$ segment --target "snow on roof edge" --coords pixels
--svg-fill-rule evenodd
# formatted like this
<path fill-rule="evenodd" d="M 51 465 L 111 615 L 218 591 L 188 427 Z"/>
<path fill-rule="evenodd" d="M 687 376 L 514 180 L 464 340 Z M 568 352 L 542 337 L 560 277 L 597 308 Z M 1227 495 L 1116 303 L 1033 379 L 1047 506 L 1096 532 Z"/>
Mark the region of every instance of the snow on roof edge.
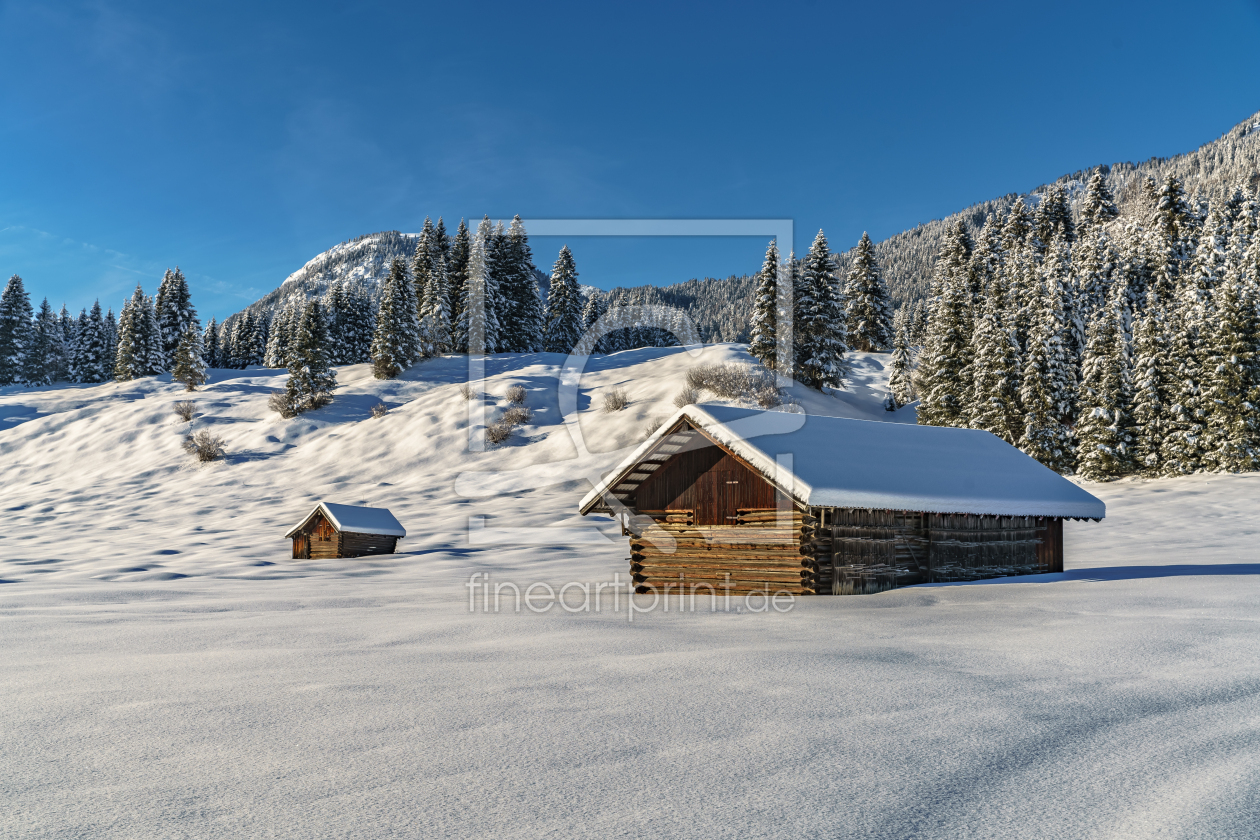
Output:
<path fill-rule="evenodd" d="M 285 534 L 285 538 L 292 538 L 311 518 L 317 512 L 322 512 L 339 532 L 366 533 L 375 535 L 405 537 L 407 532 L 388 509 L 321 502 Z M 375 516 L 377 520 L 382 520 L 380 524 L 366 523 L 362 520 L 353 520 L 346 517 L 345 513 L 352 512 L 345 509 L 357 511 L 370 511 L 376 514 L 384 513 L 385 517 Z M 339 519 L 330 508 L 330 504 L 334 507 L 342 510 L 343 516 Z M 387 517 L 393 524 L 383 521 Z"/>

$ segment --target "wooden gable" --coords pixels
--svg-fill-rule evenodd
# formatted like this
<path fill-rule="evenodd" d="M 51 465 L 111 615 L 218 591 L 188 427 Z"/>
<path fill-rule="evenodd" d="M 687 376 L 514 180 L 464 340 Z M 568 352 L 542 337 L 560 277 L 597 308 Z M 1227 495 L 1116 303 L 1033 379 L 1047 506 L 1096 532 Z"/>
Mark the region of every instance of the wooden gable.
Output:
<path fill-rule="evenodd" d="M 670 457 L 637 488 L 634 506 L 640 510 L 694 510 L 696 525 L 736 525 L 738 509 L 772 508 L 776 506 L 778 494 L 772 484 L 722 447 L 713 444 L 685 450 Z"/>

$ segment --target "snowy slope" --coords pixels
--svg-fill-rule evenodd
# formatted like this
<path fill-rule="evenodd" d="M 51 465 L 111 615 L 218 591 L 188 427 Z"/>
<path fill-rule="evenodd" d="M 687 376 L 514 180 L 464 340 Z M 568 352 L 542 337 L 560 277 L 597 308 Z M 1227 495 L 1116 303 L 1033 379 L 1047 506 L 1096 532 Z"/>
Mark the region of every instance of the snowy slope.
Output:
<path fill-rule="evenodd" d="M 691 363 L 684 350 L 650 349 L 594 359 L 575 392 L 577 432 L 563 424 L 556 355 L 490 358 L 485 408 L 493 418 L 508 385 L 524 384 L 536 420 L 505 447 L 466 453 L 470 403 L 459 394 L 466 359 L 429 360 L 397 382 L 374 381 L 365 367 L 340 368 L 336 403 L 290 422 L 266 412 L 266 395 L 283 380 L 277 371 L 217 371 L 196 399 L 203 414 L 195 423 L 227 438 L 227 461 L 197 468 L 178 447 L 184 429 L 170 409 L 185 394 L 162 378 L 124 384 L 0 390 L 0 645 L 5 653 L 0 692 L 0 836 L 81 837 L 997 837 L 1248 837 L 1260 802 L 1260 628 L 1256 623 L 1260 476 L 1211 476 L 1087 486 L 1108 505 L 1104 523 L 1067 523 L 1067 573 L 974 584 L 914 587 L 874 596 L 800 599 L 789 613 L 660 610 L 628 618 L 624 602 L 584 611 L 469 613 L 466 580 L 476 570 L 498 581 L 608 581 L 625 567 L 625 544 L 613 525 L 576 517 L 576 502 L 654 417 L 666 415 Z M 389 507 L 407 530 L 400 555 L 375 559 L 291 561 L 283 532 L 320 500 Z M 798 393 L 807 411 L 860 419 L 890 419 L 879 404 L 885 356 L 860 356 L 857 387 L 839 397 Z M 599 412 L 600 392 L 624 386 L 633 401 L 623 413 Z M 742 358 L 739 347 L 708 347 L 703 361 Z M 392 410 L 377 420 L 368 411 L 380 399 Z"/>

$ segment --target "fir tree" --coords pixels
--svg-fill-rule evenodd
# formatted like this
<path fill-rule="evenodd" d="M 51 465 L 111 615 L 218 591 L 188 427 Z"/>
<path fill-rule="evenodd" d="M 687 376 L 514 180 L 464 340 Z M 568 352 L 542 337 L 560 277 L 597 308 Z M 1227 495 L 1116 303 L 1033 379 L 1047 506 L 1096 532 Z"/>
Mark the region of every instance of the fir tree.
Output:
<path fill-rule="evenodd" d="M 589 334 L 608 309 L 608 300 L 597 291 L 591 291 L 584 304 L 582 314 L 582 331 L 583 335 Z"/>
<path fill-rule="evenodd" d="M 866 352 L 885 351 L 892 346 L 891 306 L 886 288 L 874 255 L 873 246 L 868 234 L 864 232 L 856 250 L 846 284 L 846 315 L 848 340 L 856 348 Z"/>
<path fill-rule="evenodd" d="M 969 416 L 968 403 L 972 395 L 971 369 L 972 307 L 969 273 L 970 242 L 965 226 L 960 220 L 943 243 L 934 276 L 935 298 L 929 312 L 926 335 L 920 356 L 916 384 L 919 397 L 918 422 L 922 425 L 949 426 L 966 426 Z"/>
<path fill-rule="evenodd" d="M 582 335 L 582 301 L 574 259 L 568 246 L 564 244 L 552 268 L 547 306 L 544 350 L 548 352 L 568 354 L 572 352 Z"/>
<path fill-rule="evenodd" d="M 496 352 L 499 343 L 500 325 L 498 314 L 498 288 L 492 273 L 492 262 L 498 263 L 498 258 L 492 253 L 500 250 L 496 245 L 496 237 L 488 218 L 483 219 L 472 242 L 468 264 L 465 292 L 460 308 L 461 312 L 459 326 L 460 344 L 467 347 L 468 352 L 477 355 Z"/>
<path fill-rule="evenodd" d="M 1106 302 L 1107 292 L 1112 284 L 1112 276 L 1117 258 L 1106 231 L 1097 226 L 1085 228 L 1071 254 L 1071 284 L 1073 288 L 1073 305 L 1071 311 L 1074 347 L 1083 351 L 1087 343 L 1087 329 Z"/>
<path fill-rule="evenodd" d="M 21 278 L 16 274 L 11 276 L 0 298 L 0 386 L 15 384 L 22 381 L 25 370 L 25 359 L 31 341 L 32 321 L 32 310 L 29 298 Z"/>
<path fill-rule="evenodd" d="M 54 352 L 55 342 L 59 340 L 60 328 L 55 314 L 45 297 L 28 332 L 29 340 L 23 358 L 22 381 L 29 386 L 52 385 L 57 363 Z"/>
<path fill-rule="evenodd" d="M 840 388 L 848 373 L 844 301 L 837 292 L 830 251 L 824 233 L 820 230 L 802 264 L 800 286 L 799 316 L 794 331 L 797 361 L 796 378 L 803 384 L 820 390 L 826 387 Z"/>
<path fill-rule="evenodd" d="M 189 327 L 193 325 L 200 326 L 196 311 L 192 306 L 187 281 L 178 266 L 174 271 L 167 269 L 158 290 L 154 306 L 161 337 L 163 358 L 162 369 L 167 371 L 173 363 L 174 355 L 183 336 Z"/>
<path fill-rule="evenodd" d="M 1058 287 L 1055 273 L 1047 273 L 1043 278 L 1038 297 L 1041 301 L 1029 338 L 1025 359 L 1020 395 L 1024 410 L 1024 431 L 1018 445 L 1025 452 L 1057 472 L 1070 473 L 1074 463 L 1073 443 L 1070 429 L 1064 423 L 1065 416 L 1070 414 L 1071 392 L 1075 386 L 1075 378 L 1066 344 L 1068 327 L 1064 310 L 1062 289 Z"/>
<path fill-rule="evenodd" d="M 467 353 L 467 333 L 460 331 L 459 324 L 465 324 L 463 306 L 467 296 L 468 266 L 471 244 L 469 231 L 465 221 L 461 219 L 447 257 L 448 290 L 453 337 L 453 352 Z"/>
<path fill-rule="evenodd" d="M 421 312 L 423 331 L 427 339 L 427 354 L 432 355 L 450 352 L 453 344 L 452 327 L 449 306 L 449 289 L 445 253 L 441 244 L 443 234 L 436 230 L 429 251 L 425 299 L 426 303 Z"/>
<path fill-rule="evenodd" d="M 221 363 L 219 356 L 219 348 L 218 344 L 219 330 L 216 319 L 212 317 L 203 334 L 203 347 L 204 359 L 208 368 L 216 368 L 225 367 Z"/>
<path fill-rule="evenodd" d="M 1089 327 L 1078 400 L 1079 421 L 1075 430 L 1077 442 L 1077 471 L 1086 479 L 1100 481 L 1115 479 L 1131 473 L 1135 469 L 1132 427 L 1132 392 L 1129 350 L 1125 336 L 1126 301 L 1123 297 L 1123 290 L 1116 287 L 1108 305 L 1096 311 Z"/>
<path fill-rule="evenodd" d="M 508 352 L 530 352 L 539 348 L 544 316 L 539 292 L 532 270 L 532 257 L 524 227 L 520 217 L 515 216 L 506 234 L 496 227 L 496 244 L 491 274 L 498 282 L 498 298 L 500 329 L 498 350 Z"/>
<path fill-rule="evenodd" d="M 270 368 L 288 368 L 291 339 L 297 325 L 298 315 L 295 303 L 291 298 L 275 317 L 270 330 L 264 364 Z M 330 361 L 335 363 L 340 361 L 337 340 L 333 337 L 328 350 Z M 330 291 L 330 296 L 333 300 L 331 305 L 326 305 L 324 311 L 331 315 L 341 295 L 334 291 L 335 285 Z M 335 325 L 330 331 L 330 335 L 334 335 Z"/>
<path fill-rule="evenodd" d="M 113 360 L 117 349 L 118 331 L 118 324 L 111 307 L 109 306 L 105 318 L 106 356 L 109 360 L 112 369 Z"/>
<path fill-rule="evenodd" d="M 428 296 L 431 283 L 430 270 L 433 260 L 433 253 L 436 248 L 435 231 L 430 218 L 426 216 L 417 242 L 411 265 L 411 276 L 417 299 L 417 322 L 422 323 L 429 306 Z"/>
<path fill-rule="evenodd" d="M 416 320 L 415 296 L 405 262 L 395 258 L 381 295 L 372 347 L 373 373 L 377 379 L 394 379 L 414 363 L 418 355 L 418 326 Z M 307 317 L 304 311 L 303 323 Z"/>
<path fill-rule="evenodd" d="M 972 337 L 972 364 L 963 374 L 970 374 L 972 385 L 968 409 L 971 427 L 988 431 L 1012 444 L 1018 442 L 1023 432 L 1023 420 L 1020 402 L 1020 350 L 1011 331 L 1003 322 L 1005 292 L 999 277 L 991 285 Z"/>
<path fill-rule="evenodd" d="M 1102 172 L 1095 172 L 1089 180 L 1080 208 L 1082 234 L 1087 230 L 1100 227 L 1118 216 L 1118 212 L 1112 193 Z"/>
<path fill-rule="evenodd" d="M 1231 278 L 1220 288 L 1219 299 L 1205 357 L 1204 398 L 1206 425 L 1202 459 L 1205 467 L 1218 472 L 1240 472 L 1260 469 L 1260 370 L 1257 358 L 1257 347 L 1260 342 L 1260 327 L 1257 323 L 1256 301 L 1249 296 L 1240 278 Z"/>
<path fill-rule="evenodd" d="M 110 346 L 107 328 L 98 300 L 94 304 L 90 312 L 80 316 L 71 366 L 74 380 L 83 383 L 102 383 L 113 377 L 114 353 Z"/>
<path fill-rule="evenodd" d="M 290 374 L 284 396 L 292 413 L 296 414 L 325 405 L 331 400 L 332 392 L 336 385 L 336 374 L 329 364 L 326 351 L 329 340 L 326 321 L 319 301 L 313 300 L 306 304 L 293 337 L 288 368 Z M 406 275 L 406 266 L 401 259 L 396 259 L 391 267 L 391 282 L 398 273 L 409 286 L 410 280 Z M 405 300 L 402 305 L 409 306 L 408 311 L 414 324 L 415 311 L 413 300 Z"/>
<path fill-rule="evenodd" d="M 1069 245 L 1076 241 L 1075 229 L 1065 190 L 1062 185 L 1054 184 L 1046 189 L 1038 205 L 1034 215 L 1034 235 L 1041 243 L 1048 245 L 1057 236 Z"/>
<path fill-rule="evenodd" d="M 71 357 L 75 339 L 76 322 L 71 316 L 64 302 L 57 317 L 53 352 L 54 358 L 53 380 L 58 381 L 73 381 L 70 369 Z"/>
<path fill-rule="evenodd" d="M 1133 347 L 1133 388 L 1134 458 L 1138 469 L 1145 475 L 1152 476 L 1162 473 L 1161 447 L 1168 430 L 1168 402 L 1172 387 L 1169 353 L 1169 342 L 1165 320 L 1166 313 L 1156 287 L 1150 287 L 1134 324 Z"/>
<path fill-rule="evenodd" d="M 1050 385 L 1056 401 L 1057 416 L 1062 422 L 1071 425 L 1075 420 L 1075 399 L 1078 389 L 1080 360 L 1082 349 L 1071 315 L 1075 308 L 1075 297 L 1071 279 L 1071 250 L 1061 229 L 1050 240 L 1041 269 L 1042 281 L 1041 287 L 1053 300 L 1051 305 L 1056 319 L 1063 319 L 1064 330 L 1059 333 L 1052 370 L 1056 378 Z"/>
<path fill-rule="evenodd" d="M 142 288 L 138 285 L 132 297 L 124 303 L 119 317 L 116 355 L 114 371 L 114 378 L 119 381 L 130 381 L 145 375 L 147 348 L 142 333 L 143 327 L 137 328 L 137 311 L 143 309 L 144 297 Z"/>
<path fill-rule="evenodd" d="M 751 319 L 752 337 L 748 352 L 768 368 L 774 369 L 777 363 L 777 348 L 778 272 L 780 259 L 776 241 L 771 239 L 761 269 L 757 276 L 756 295 Z"/>
<path fill-rule="evenodd" d="M 1170 353 L 1173 369 L 1171 376 L 1168 411 L 1166 415 L 1165 436 L 1161 444 L 1160 458 L 1164 475 L 1184 475 L 1193 473 L 1202 468 L 1205 411 L 1202 402 L 1202 348 L 1200 343 L 1203 324 L 1200 319 L 1204 311 L 1196 306 L 1184 304 L 1176 307 L 1172 324 Z"/>
<path fill-rule="evenodd" d="M 1151 254 L 1152 282 L 1157 285 L 1159 298 L 1169 304 L 1173 300 L 1181 284 L 1180 279 L 1192 251 L 1194 226 L 1191 217 L 1191 211 L 1185 197 L 1181 182 L 1170 174 L 1156 197 L 1156 207 L 1153 220 L 1155 242 Z"/>
<path fill-rule="evenodd" d="M 203 357 L 203 346 L 199 325 L 193 321 L 189 326 L 176 349 L 172 373 L 172 381 L 184 383 L 187 391 L 194 391 L 207 381 L 207 369 Z"/>
<path fill-rule="evenodd" d="M 894 408 L 908 405 L 915 400 L 913 381 L 913 364 L 908 342 L 907 327 L 907 319 L 903 319 L 899 329 L 895 330 L 894 348 L 890 364 L 889 391 Z"/>

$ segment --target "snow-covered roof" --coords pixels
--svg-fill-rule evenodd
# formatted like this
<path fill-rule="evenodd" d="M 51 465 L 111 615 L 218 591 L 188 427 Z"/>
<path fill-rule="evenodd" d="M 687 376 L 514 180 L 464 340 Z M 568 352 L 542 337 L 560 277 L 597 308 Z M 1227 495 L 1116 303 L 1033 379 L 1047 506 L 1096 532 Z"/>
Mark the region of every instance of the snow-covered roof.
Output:
<path fill-rule="evenodd" d="M 662 462 L 666 453 L 709 443 L 680 432 L 681 420 L 733 453 L 801 504 L 808 506 L 866 508 L 925 512 L 1102 519 L 1106 514 L 1103 501 L 986 431 L 835 418 L 712 405 L 692 405 L 679 410 L 580 502 L 580 512 L 587 513 L 608 496 L 626 499 L 637 489 L 652 461 Z"/>
<path fill-rule="evenodd" d="M 284 536 L 290 538 L 300 531 L 316 513 L 322 512 L 338 531 L 401 537 L 406 537 L 406 531 L 399 522 L 388 509 L 321 502 Z"/>

